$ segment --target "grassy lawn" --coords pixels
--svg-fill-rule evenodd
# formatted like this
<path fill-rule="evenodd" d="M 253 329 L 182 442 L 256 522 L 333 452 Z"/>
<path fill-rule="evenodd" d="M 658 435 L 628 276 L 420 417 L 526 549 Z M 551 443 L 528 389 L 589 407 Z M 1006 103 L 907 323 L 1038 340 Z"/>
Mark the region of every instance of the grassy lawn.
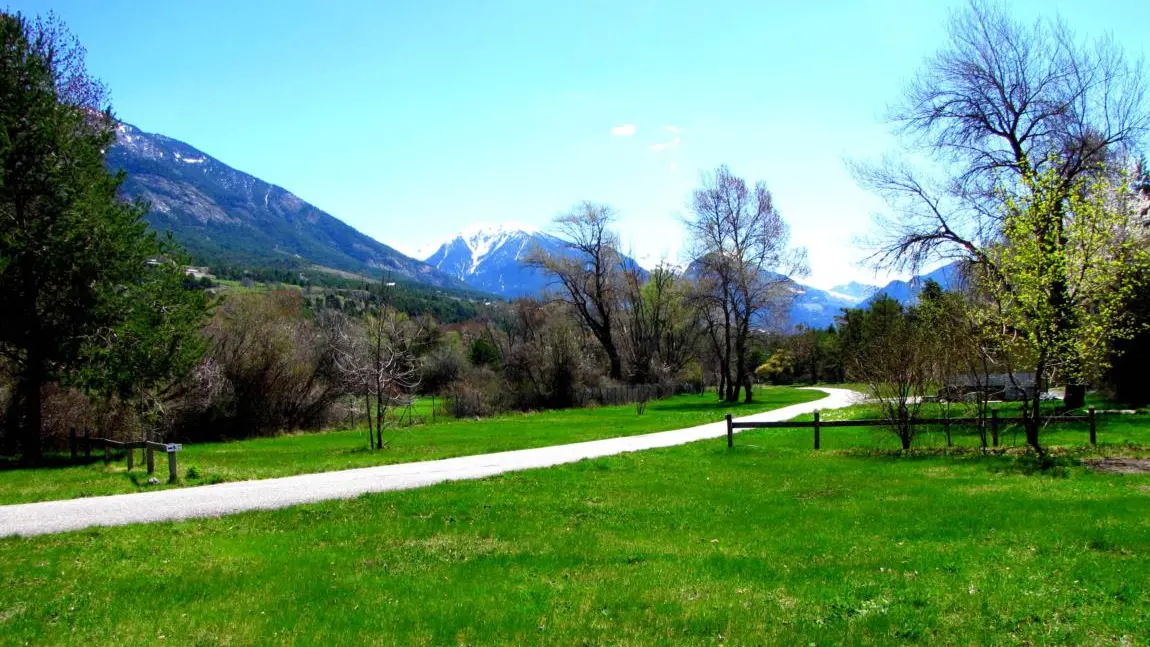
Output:
<path fill-rule="evenodd" d="M 738 416 L 822 398 L 821 392 L 782 387 L 760 388 L 756 403 L 729 405 L 717 402 L 713 394 L 685 395 L 652 402 L 641 417 L 631 405 L 507 415 L 482 421 L 442 419 L 432 423 L 391 431 L 384 435 L 391 445 L 382 451 L 369 451 L 365 429 L 287 435 L 233 442 L 188 444 L 178 456 L 180 481 L 176 486 L 265 478 L 529 448 L 675 429 L 717 421 L 728 411 Z M 130 474 L 123 458 L 106 466 L 98 459 L 90 464 L 28 470 L 10 466 L 0 470 L 0 504 L 5 504 L 142 491 L 174 486 L 149 486 L 141 460 Z M 166 481 L 166 457 L 158 456 L 157 477 Z M 188 469 L 194 467 L 195 478 L 188 478 Z"/>
<path fill-rule="evenodd" d="M 926 453 L 904 458 L 846 450 L 811 452 L 806 431 L 758 430 L 743 432 L 730 452 L 721 439 L 473 481 L 225 518 L 86 531 L 31 539 L 0 539 L 0 644 L 168 643 L 193 645 L 304 644 L 484 645 L 501 644 L 604 645 L 989 644 L 1145 645 L 1150 634 L 1150 477 L 1098 474 L 1073 466 L 1058 476 L 1023 473 L 1015 456 Z M 842 447 L 869 447 L 879 439 L 871 429 L 832 430 Z"/>

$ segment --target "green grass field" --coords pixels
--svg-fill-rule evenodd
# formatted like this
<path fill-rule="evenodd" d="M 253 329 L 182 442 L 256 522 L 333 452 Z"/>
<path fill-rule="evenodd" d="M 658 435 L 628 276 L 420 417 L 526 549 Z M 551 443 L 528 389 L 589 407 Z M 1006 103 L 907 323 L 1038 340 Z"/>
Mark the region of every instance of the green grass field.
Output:
<path fill-rule="evenodd" d="M 298 644 L 473 645 L 811 645 L 870 644 L 991 645 L 1146 645 L 1150 631 L 1150 476 L 1098 474 L 1076 465 L 1053 473 L 1030 473 L 1019 456 L 923 450 L 907 457 L 859 450 L 884 441 L 871 429 L 827 430 L 827 450 L 813 452 L 807 430 L 744 431 L 730 452 L 721 439 L 485 479 L 215 519 L 87 531 L 0 542 L 0 644 L 162 643 L 196 645 Z M 1102 445 L 1097 454 L 1147 452 L 1126 444 Z M 1131 430 L 1126 440 L 1147 444 L 1146 431 Z"/>
<path fill-rule="evenodd" d="M 303 433 L 233 442 L 189 444 L 178 455 L 180 486 L 292 475 L 545 446 L 688 427 L 720 420 L 728 410 L 737 416 L 825 397 L 821 392 L 773 386 L 757 391 L 757 403 L 729 405 L 717 402 L 713 394 L 678 396 L 650 403 L 643 416 L 631 405 L 507 415 L 475 422 L 440 418 L 436 422 L 384 432 L 390 447 L 373 452 L 369 450 L 365 428 L 319 433 Z M 138 458 L 135 469 L 129 473 L 124 458 L 104 466 L 98 449 L 91 464 L 22 470 L 12 465 L 0 470 L 0 504 L 5 504 L 132 492 L 171 486 L 147 486 L 147 475 Z M 158 456 L 157 476 L 166 482 L 166 457 Z M 427 419 L 431 411 L 426 407 L 418 413 Z M 194 467 L 197 478 L 188 478 L 188 469 Z"/>
<path fill-rule="evenodd" d="M 1150 447 L 1150 415 L 1141 413 L 1136 415 L 1099 414 L 1096 421 L 1097 440 L 1112 455 L 1125 454 L 1131 448 Z M 821 447 L 832 450 L 867 450 L 892 451 L 900 449 L 899 439 L 886 427 L 865 427 L 861 428 L 830 428 L 821 430 Z M 1084 423 L 1059 423 L 1046 425 L 1040 432 L 1040 444 L 1058 452 L 1082 453 L 1088 451 L 1088 425 Z M 999 437 L 999 448 L 1005 451 L 1020 449 L 1025 446 L 1025 433 L 1021 425 L 1012 423 L 1009 419 L 1021 416 L 1020 405 L 1016 403 L 999 403 L 994 405 L 1002 419 Z M 912 445 L 912 451 L 932 451 L 947 449 L 946 435 L 941 425 L 920 426 Z M 882 419 L 880 408 L 873 405 L 857 405 L 848 408 L 821 412 L 821 419 L 825 421 L 856 419 Z M 966 426 L 954 426 L 951 430 L 951 442 L 956 451 L 979 448 L 981 441 L 976 428 Z M 942 418 L 942 413 L 937 404 L 924 404 L 920 412 L 923 418 Z M 957 405 L 952 410 L 950 417 L 974 416 Z M 1053 415 L 1056 402 L 1047 406 L 1048 414 Z M 812 415 L 804 415 L 797 420 L 812 420 Z M 812 436 L 812 429 L 803 429 L 802 433 Z M 1071 411 L 1071 415 L 1086 415 L 1081 411 Z"/>

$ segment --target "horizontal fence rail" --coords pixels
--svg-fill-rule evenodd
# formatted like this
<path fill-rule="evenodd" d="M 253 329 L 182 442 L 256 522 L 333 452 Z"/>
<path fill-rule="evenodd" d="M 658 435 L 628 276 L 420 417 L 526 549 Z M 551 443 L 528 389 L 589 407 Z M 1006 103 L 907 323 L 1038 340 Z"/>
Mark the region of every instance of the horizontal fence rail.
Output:
<path fill-rule="evenodd" d="M 997 410 L 992 410 L 990 418 L 967 417 L 945 418 L 869 419 L 822 421 L 818 410 L 813 413 L 813 420 L 803 421 L 735 422 L 730 414 L 726 414 L 728 448 L 733 447 L 734 429 L 762 429 L 813 428 L 814 449 L 820 449 L 821 441 L 821 428 L 832 428 L 918 426 L 984 426 L 991 431 L 993 446 L 998 447 L 999 428 L 1003 425 L 1026 422 L 1030 418 L 1022 417 L 999 417 Z M 1088 425 L 1089 441 L 1092 446 L 1097 442 L 1096 410 L 1091 406 L 1087 415 L 1071 416 L 1064 415 L 1046 416 L 1038 418 L 1040 424 L 1061 423 L 1084 423 Z"/>
<path fill-rule="evenodd" d="M 183 449 L 182 444 L 170 443 L 161 443 L 150 441 L 120 441 L 109 439 L 90 437 L 87 433 L 82 437 L 78 437 L 74 428 L 70 432 L 70 454 L 73 461 L 77 461 L 79 446 L 83 444 L 85 457 L 90 457 L 92 447 L 102 447 L 104 451 L 103 459 L 105 464 L 111 462 L 111 453 L 113 449 L 126 451 L 127 461 L 127 467 L 129 471 L 133 469 L 136 449 L 144 450 L 146 465 L 148 474 L 153 474 L 155 470 L 154 452 L 166 453 L 168 458 L 169 476 L 169 482 L 176 482 L 178 475 L 176 453 Z"/>

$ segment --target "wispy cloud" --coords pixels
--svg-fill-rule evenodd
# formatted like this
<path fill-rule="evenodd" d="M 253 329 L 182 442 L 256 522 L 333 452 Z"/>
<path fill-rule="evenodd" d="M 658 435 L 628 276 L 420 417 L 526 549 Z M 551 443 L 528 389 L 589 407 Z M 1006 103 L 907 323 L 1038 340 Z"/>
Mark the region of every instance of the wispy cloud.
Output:
<path fill-rule="evenodd" d="M 681 127 L 670 125 L 664 125 L 664 129 L 673 134 L 678 135 L 684 131 Z"/>
<path fill-rule="evenodd" d="M 633 136 L 636 132 L 636 128 L 634 124 L 623 124 L 614 127 L 611 129 L 610 134 L 617 137 L 626 137 Z"/>
<path fill-rule="evenodd" d="M 649 150 L 656 152 L 659 152 L 674 148 L 679 146 L 681 141 L 679 136 L 675 135 L 670 141 L 656 143 L 649 146 Z"/>

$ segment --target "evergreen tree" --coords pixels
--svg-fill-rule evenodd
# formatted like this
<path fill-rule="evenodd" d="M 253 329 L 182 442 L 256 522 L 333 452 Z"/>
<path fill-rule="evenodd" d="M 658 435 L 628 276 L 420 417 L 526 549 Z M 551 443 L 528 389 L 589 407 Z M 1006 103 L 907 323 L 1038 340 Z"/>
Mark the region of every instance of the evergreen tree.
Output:
<path fill-rule="evenodd" d="M 32 22 L 18 14 L 0 13 L 0 303 L 4 303 L 4 316 L 0 318 L 0 350 L 14 369 L 16 384 L 5 418 L 5 445 L 18 447 L 26 463 L 41 457 L 42 387 L 50 381 L 78 379 L 130 393 L 134 377 L 146 373 L 151 380 L 180 368 L 187 361 L 171 362 L 161 368 L 151 351 L 161 344 L 173 349 L 168 358 L 195 353 L 196 331 L 208 305 L 201 293 L 194 299 L 170 280 L 182 271 L 169 261 L 154 260 L 165 250 L 143 221 L 144 205 L 121 202 L 116 195 L 124 176 L 107 173 L 104 154 L 114 142 L 116 122 L 107 103 L 103 86 L 89 77 L 83 67 L 84 50 L 54 16 Z M 153 343 L 132 347 L 147 336 Z"/>

